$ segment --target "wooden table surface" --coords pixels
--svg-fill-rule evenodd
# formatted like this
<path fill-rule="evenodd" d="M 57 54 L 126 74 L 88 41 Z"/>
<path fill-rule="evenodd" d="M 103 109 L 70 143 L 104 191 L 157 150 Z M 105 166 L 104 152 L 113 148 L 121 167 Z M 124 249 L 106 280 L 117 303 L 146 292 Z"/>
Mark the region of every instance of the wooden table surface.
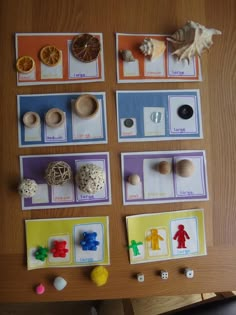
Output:
<path fill-rule="evenodd" d="M 235 95 L 236 57 L 236 0 L 223 0 L 135 0 L 49 0 L 1 0 L 0 6 L 1 78 L 0 134 L 1 140 L 1 201 L 0 229 L 1 233 L 0 248 L 0 302 L 77 300 L 139 297 L 155 295 L 172 295 L 223 291 L 236 289 L 236 195 L 235 188 L 236 162 L 235 129 L 236 113 Z M 111 164 L 112 194 L 113 201 L 111 206 L 71 208 L 61 210 L 21 211 L 20 200 L 16 190 L 19 179 L 19 155 L 86 152 L 98 152 L 109 151 Z M 115 32 L 168 34 L 174 31 L 189 19 L 222 31 L 222 36 L 214 36 L 214 44 L 209 54 L 204 54 L 202 58 L 203 82 L 197 83 L 167 83 L 117 84 L 116 79 L 115 54 Z M 72 92 L 105 91 L 107 96 L 107 111 L 109 143 L 104 145 L 31 148 L 18 148 L 16 94 Z M 110 244 L 111 264 L 108 268 L 110 274 L 109 283 L 101 288 L 96 288 L 89 280 L 90 267 L 79 268 L 51 269 L 27 271 L 24 223 L 25 219 L 87 216 L 110 215 Z M 105 82 L 43 86 L 23 87 L 16 87 L 14 32 L 102 32 L 104 36 Z M 205 149 L 207 154 L 210 200 L 206 202 L 192 202 L 157 205 L 123 206 L 122 201 L 120 159 L 120 153 L 130 151 L 181 150 L 182 149 Z M 138 143 L 117 143 L 115 103 L 115 91 L 134 89 L 183 89 L 199 88 L 201 93 L 204 139 L 189 141 L 173 141 Z M 202 206 L 205 210 L 208 256 L 137 265 L 129 265 L 125 221 L 126 215 L 185 209 Z M 67 279 L 68 285 L 64 291 L 56 292 L 52 285 L 52 280 L 58 274 Z M 41 281 L 47 286 L 47 293 L 37 297 L 32 288 Z M 195 270 L 195 277 L 191 280 L 186 279 L 179 271 L 188 266 Z M 159 269 L 169 270 L 169 281 L 162 281 L 156 274 Z M 140 285 L 133 276 L 138 272 L 144 272 L 146 281 Z"/>

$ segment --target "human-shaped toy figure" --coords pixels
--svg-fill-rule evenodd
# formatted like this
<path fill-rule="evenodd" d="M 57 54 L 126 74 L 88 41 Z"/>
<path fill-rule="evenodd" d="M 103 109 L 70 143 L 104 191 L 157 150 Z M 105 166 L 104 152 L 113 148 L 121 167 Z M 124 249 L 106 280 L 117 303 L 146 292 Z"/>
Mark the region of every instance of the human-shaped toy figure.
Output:
<path fill-rule="evenodd" d="M 96 232 L 84 232 L 83 235 L 83 239 L 80 243 L 81 247 L 82 245 L 82 250 L 86 251 L 89 250 L 95 251 L 97 250 L 97 246 L 101 243 L 100 242 L 96 240 L 97 234 Z"/>
<path fill-rule="evenodd" d="M 158 230 L 156 229 L 151 229 L 151 235 L 147 237 L 146 238 L 147 241 L 151 241 L 151 246 L 152 250 L 160 250 L 159 241 L 163 241 L 164 239 L 163 237 L 158 234 Z"/>
<path fill-rule="evenodd" d="M 136 256 L 140 255 L 140 253 L 138 247 L 138 246 L 144 244 L 141 242 L 136 242 L 135 240 L 131 240 L 131 245 L 128 246 L 128 248 L 133 250 L 133 255 Z"/>
<path fill-rule="evenodd" d="M 178 226 L 178 230 L 175 234 L 173 238 L 175 240 L 177 240 L 178 244 L 177 248 L 187 248 L 185 244 L 186 240 L 186 239 L 190 239 L 190 238 L 188 234 L 184 229 L 184 225 L 181 224 Z"/>
<path fill-rule="evenodd" d="M 65 241 L 54 241 L 53 246 L 52 250 L 51 248 L 51 252 L 53 255 L 53 257 L 56 257 L 65 258 L 67 253 L 68 253 L 69 250 L 66 248 L 67 242 Z"/>

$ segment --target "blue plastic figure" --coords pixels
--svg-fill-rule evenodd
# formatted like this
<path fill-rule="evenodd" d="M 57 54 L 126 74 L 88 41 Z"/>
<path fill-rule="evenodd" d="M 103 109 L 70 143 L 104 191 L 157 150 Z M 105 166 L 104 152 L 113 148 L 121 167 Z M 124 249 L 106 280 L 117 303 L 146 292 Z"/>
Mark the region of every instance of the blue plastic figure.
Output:
<path fill-rule="evenodd" d="M 97 234 L 96 232 L 84 232 L 83 235 L 83 239 L 80 243 L 81 247 L 82 245 L 82 250 L 86 251 L 89 250 L 95 251 L 97 250 L 97 246 L 100 244 L 99 241 L 96 240 Z"/>

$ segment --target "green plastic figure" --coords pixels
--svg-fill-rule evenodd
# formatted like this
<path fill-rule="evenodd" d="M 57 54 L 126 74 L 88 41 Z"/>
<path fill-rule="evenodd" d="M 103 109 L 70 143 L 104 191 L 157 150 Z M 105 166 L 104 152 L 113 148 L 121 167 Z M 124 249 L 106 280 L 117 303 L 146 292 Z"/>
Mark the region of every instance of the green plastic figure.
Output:
<path fill-rule="evenodd" d="M 37 251 L 35 253 L 35 257 L 36 259 L 44 262 L 45 260 L 48 256 L 48 250 L 49 252 L 48 248 L 44 248 L 40 246 L 39 246 Z"/>
<path fill-rule="evenodd" d="M 128 248 L 133 250 L 133 255 L 136 256 L 140 255 L 140 253 L 138 247 L 138 246 L 144 244 L 141 242 L 136 242 L 135 240 L 131 240 L 131 245 L 128 246 Z"/>

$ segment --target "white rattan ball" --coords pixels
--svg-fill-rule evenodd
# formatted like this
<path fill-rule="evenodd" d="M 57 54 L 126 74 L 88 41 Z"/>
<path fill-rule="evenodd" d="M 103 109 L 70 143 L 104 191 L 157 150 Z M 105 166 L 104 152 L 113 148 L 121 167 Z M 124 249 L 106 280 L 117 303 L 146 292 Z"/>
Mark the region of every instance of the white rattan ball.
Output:
<path fill-rule="evenodd" d="M 76 175 L 76 182 L 78 186 L 78 187 L 82 192 L 90 194 L 94 194 L 104 188 L 105 181 L 105 177 L 104 172 L 102 168 L 94 164 L 86 164 L 82 166 L 81 166 L 78 171 Z"/>
<path fill-rule="evenodd" d="M 28 179 L 23 179 L 19 186 L 18 187 L 18 191 L 21 196 L 25 198 L 30 198 L 34 196 L 36 194 L 38 186 L 36 182 L 34 180 Z"/>

